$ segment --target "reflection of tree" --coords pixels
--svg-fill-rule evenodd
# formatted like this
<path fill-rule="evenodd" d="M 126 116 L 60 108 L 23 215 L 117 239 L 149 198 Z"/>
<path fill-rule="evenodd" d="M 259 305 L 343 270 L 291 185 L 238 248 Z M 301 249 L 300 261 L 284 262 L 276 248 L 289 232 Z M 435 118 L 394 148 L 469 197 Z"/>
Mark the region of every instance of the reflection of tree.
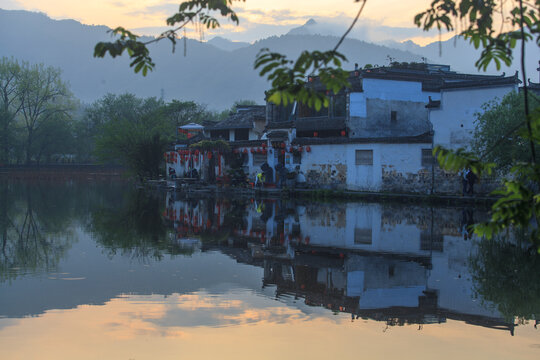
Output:
<path fill-rule="evenodd" d="M 110 256 L 119 253 L 140 259 L 151 259 L 160 260 L 164 253 L 171 253 L 172 248 L 169 239 L 169 232 L 164 221 L 161 216 L 162 200 L 158 197 L 147 193 L 141 190 L 126 192 L 123 200 L 111 204 L 98 210 L 93 213 L 90 228 L 95 237 L 96 241 L 108 249 Z"/>
<path fill-rule="evenodd" d="M 540 283 L 537 278 L 540 273 L 540 258 L 535 252 L 504 241 L 494 241 L 482 240 L 479 245 L 478 253 L 471 258 L 471 268 L 475 289 L 484 301 L 492 303 L 495 307 L 508 321 L 516 317 L 523 319 L 537 319 L 540 314 Z"/>
<path fill-rule="evenodd" d="M 50 194 L 45 196 L 42 192 L 51 190 L 35 186 L 27 186 L 6 181 L 0 181 L 0 193 L 3 200 L 0 205 L 0 231 L 1 241 L 0 264 L 0 281 L 17 276 L 17 274 L 42 271 L 49 271 L 55 268 L 60 260 L 71 246 L 71 229 L 68 223 L 73 219 L 68 213 L 63 213 L 64 207 L 58 205 L 62 199 L 55 199 L 56 204 L 47 204 L 46 199 Z"/>

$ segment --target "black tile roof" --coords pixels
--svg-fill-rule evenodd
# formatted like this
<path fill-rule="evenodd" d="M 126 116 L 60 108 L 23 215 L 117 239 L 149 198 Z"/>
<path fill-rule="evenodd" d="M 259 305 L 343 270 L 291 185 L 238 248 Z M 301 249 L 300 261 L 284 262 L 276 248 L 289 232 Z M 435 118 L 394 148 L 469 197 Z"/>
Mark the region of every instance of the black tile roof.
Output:
<path fill-rule="evenodd" d="M 515 75 L 506 77 L 504 73 L 498 76 L 491 75 L 471 74 L 464 74 L 442 69 L 411 69 L 388 67 L 378 67 L 380 68 L 363 69 L 361 73 L 363 78 L 368 79 L 377 79 L 422 82 L 422 90 L 427 91 L 438 92 L 442 89 L 452 89 L 472 87 L 496 86 L 509 85 L 516 85 L 520 82 L 516 73 Z"/>
<path fill-rule="evenodd" d="M 297 131 L 302 131 L 341 130 L 346 128 L 345 118 L 333 118 L 323 117 L 325 118 L 317 117 L 312 118 L 298 118 L 296 121 L 296 127 Z"/>
<path fill-rule="evenodd" d="M 430 131 L 422 134 L 414 136 L 377 137 L 366 137 L 356 138 L 340 137 L 318 138 L 296 138 L 291 142 L 296 145 L 315 145 L 338 144 L 356 144 L 377 143 L 400 144 L 414 143 L 431 144 L 433 135 Z"/>
<path fill-rule="evenodd" d="M 233 114 L 229 115 L 228 118 L 213 125 L 207 127 L 205 130 L 209 131 L 216 130 L 239 129 L 253 129 L 253 121 L 265 121 L 265 111 L 266 107 L 263 105 L 256 105 L 252 106 L 243 106 L 240 110 Z"/>

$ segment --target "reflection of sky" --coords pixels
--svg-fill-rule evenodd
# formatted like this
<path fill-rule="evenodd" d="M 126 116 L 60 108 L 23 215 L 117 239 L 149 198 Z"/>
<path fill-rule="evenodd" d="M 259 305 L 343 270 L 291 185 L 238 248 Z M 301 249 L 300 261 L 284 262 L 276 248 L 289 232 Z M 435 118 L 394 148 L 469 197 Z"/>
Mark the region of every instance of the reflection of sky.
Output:
<path fill-rule="evenodd" d="M 532 359 L 538 357 L 538 333 L 530 326 L 520 327 L 515 337 L 510 337 L 508 333 L 480 327 L 472 327 L 460 322 L 450 321 L 443 325 L 429 325 L 418 331 L 417 325 L 387 328 L 382 322 L 358 320 L 352 322 L 345 313 L 332 316 L 313 315 L 307 316 L 298 310 L 247 290 L 239 290 L 217 295 L 201 291 L 192 294 L 150 295 L 125 295 L 111 300 L 100 306 L 82 305 L 70 310 L 49 310 L 41 316 L 14 320 L 0 318 L 0 358 L 5 359 L 202 359 L 210 358 L 229 359 L 255 358 L 260 359 L 327 359 L 390 358 L 411 359 L 426 358 L 449 359 L 463 358 L 494 359 Z"/>
<path fill-rule="evenodd" d="M 173 258 L 166 255 L 162 261 L 141 260 L 118 255 L 109 257 L 108 250 L 96 246 L 95 242 L 86 234 L 80 231 L 75 235 L 80 240 L 74 244 L 66 259 L 62 260 L 54 273 L 23 277 L 11 282 L 0 283 L 0 316 L 18 317 L 38 314 L 48 309 L 59 309 L 76 307 L 81 304 L 101 304 L 121 294 L 160 294 L 187 293 L 204 289 L 214 292 L 222 292 L 237 288 L 260 289 L 263 270 L 253 266 L 238 264 L 225 255 L 215 252 L 199 253 L 189 257 L 178 256 Z"/>

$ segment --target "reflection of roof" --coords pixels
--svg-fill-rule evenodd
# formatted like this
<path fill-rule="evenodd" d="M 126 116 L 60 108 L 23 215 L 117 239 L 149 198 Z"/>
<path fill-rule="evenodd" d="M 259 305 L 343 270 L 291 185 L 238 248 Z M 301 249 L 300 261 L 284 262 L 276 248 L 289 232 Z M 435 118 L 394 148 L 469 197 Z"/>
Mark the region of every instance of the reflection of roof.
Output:
<path fill-rule="evenodd" d="M 223 120 L 212 126 L 206 128 L 210 131 L 215 130 L 238 129 L 253 129 L 253 121 L 265 121 L 265 105 L 259 106 L 247 106 L 243 107 L 235 113 L 230 115 L 227 119 Z"/>

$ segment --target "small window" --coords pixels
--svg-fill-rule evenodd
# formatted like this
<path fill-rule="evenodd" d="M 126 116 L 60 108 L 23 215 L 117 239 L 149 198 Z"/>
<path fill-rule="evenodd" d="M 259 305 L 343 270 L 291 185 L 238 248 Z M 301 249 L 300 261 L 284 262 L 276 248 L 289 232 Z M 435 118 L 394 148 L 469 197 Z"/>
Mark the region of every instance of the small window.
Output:
<path fill-rule="evenodd" d="M 301 164 L 301 153 L 299 152 L 293 152 L 293 163 L 296 164 Z"/>
<path fill-rule="evenodd" d="M 355 156 L 356 160 L 356 165 L 373 165 L 373 150 L 356 150 Z"/>
<path fill-rule="evenodd" d="M 267 156 L 266 154 L 254 153 L 253 156 L 253 166 L 260 166 L 267 161 Z"/>
<path fill-rule="evenodd" d="M 431 234 L 427 231 L 422 231 L 420 234 L 420 249 L 424 251 L 435 251 L 442 252 L 444 249 L 444 239 L 443 235 L 439 233 Z"/>
<path fill-rule="evenodd" d="M 422 149 L 421 152 L 421 165 L 424 167 L 430 167 L 433 165 L 437 165 L 437 163 L 435 159 L 432 154 L 432 150 L 430 149 Z"/>
<path fill-rule="evenodd" d="M 249 129 L 237 129 L 234 131 L 235 135 L 235 141 L 249 140 Z"/>
<path fill-rule="evenodd" d="M 354 237 L 354 244 L 361 244 L 368 245 L 372 244 L 372 229 L 370 228 L 355 228 Z"/>
<path fill-rule="evenodd" d="M 397 122 L 397 111 L 391 111 L 391 124 L 396 124 Z"/>

